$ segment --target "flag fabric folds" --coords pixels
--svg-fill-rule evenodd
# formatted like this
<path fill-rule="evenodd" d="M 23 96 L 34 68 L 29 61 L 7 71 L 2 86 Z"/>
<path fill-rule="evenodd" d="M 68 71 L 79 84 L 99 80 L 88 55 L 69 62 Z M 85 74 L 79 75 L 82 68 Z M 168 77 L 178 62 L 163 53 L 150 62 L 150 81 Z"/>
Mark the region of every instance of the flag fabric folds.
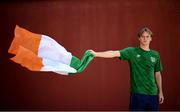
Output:
<path fill-rule="evenodd" d="M 71 75 L 79 73 L 84 71 L 85 69 L 92 60 L 94 58 L 93 54 L 89 51 L 87 50 L 84 54 L 81 60 L 74 56 L 69 52 L 61 45 L 55 41 L 55 40 L 48 36 L 47 35 L 37 34 L 29 31 L 16 25 L 14 33 L 14 38 L 8 51 L 10 53 L 16 55 L 10 59 L 13 61 L 28 69 L 32 71 L 49 71 L 65 75 Z"/>

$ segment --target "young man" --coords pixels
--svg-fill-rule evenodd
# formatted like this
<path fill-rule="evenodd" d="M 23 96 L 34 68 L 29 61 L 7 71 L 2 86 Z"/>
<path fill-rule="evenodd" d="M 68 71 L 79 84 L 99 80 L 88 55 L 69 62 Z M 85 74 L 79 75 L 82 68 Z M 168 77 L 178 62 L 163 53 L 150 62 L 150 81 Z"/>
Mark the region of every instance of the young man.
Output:
<path fill-rule="evenodd" d="M 152 40 L 152 36 L 153 34 L 150 29 L 149 30 L 146 26 L 145 28 L 141 29 L 139 33 L 138 34 L 140 44 L 139 47 L 129 47 L 121 50 L 113 51 L 96 52 L 92 50 L 90 50 L 94 57 L 111 58 L 118 57 L 122 60 L 127 60 L 130 66 L 131 86 L 130 106 L 129 107 L 130 110 L 141 110 L 139 111 L 148 110 L 152 110 L 154 111 L 159 110 L 159 104 L 163 103 L 164 99 L 162 88 L 162 79 L 161 75 L 162 67 L 159 53 L 157 51 L 151 50 L 149 45 Z"/>

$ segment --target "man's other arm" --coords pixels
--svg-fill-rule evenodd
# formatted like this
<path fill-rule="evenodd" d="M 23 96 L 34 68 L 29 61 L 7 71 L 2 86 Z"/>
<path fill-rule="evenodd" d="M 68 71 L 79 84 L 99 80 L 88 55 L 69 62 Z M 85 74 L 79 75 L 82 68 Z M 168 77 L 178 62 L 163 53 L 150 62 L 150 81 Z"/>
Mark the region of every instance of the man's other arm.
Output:
<path fill-rule="evenodd" d="M 162 87 L 162 79 L 161 72 L 155 72 L 155 76 L 157 84 L 159 91 L 159 103 L 162 104 L 164 100 L 163 92 Z"/>

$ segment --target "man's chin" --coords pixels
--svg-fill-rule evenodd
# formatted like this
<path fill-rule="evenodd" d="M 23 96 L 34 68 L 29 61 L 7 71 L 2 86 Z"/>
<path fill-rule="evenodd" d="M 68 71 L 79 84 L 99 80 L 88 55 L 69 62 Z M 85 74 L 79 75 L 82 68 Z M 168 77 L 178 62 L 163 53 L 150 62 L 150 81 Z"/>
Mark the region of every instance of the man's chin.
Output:
<path fill-rule="evenodd" d="M 147 43 L 140 43 L 144 46 L 147 46 L 151 43 L 145 42 Z"/>

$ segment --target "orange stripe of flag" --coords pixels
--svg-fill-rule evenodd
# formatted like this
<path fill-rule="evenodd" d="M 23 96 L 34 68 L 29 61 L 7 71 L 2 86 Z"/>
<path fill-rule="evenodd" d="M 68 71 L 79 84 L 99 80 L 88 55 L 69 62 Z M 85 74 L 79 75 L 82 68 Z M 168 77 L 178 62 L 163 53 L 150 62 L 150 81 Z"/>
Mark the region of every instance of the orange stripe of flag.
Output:
<path fill-rule="evenodd" d="M 33 71 L 40 71 L 40 70 L 43 66 L 42 61 L 43 60 L 34 53 L 28 49 L 25 48 L 21 46 L 19 46 L 19 50 L 18 48 L 16 55 L 12 58 L 10 59 L 13 61 L 20 64 L 24 67 L 25 67 L 30 70 Z"/>
<path fill-rule="evenodd" d="M 23 46 L 24 48 L 28 49 L 36 54 L 38 53 L 39 43 L 40 45 L 41 35 L 39 34 L 33 33 L 25 29 L 20 27 L 17 24 L 16 26 L 14 34 L 15 32 L 15 36 L 8 51 L 9 53 L 16 54 L 19 48 L 19 46 Z"/>

